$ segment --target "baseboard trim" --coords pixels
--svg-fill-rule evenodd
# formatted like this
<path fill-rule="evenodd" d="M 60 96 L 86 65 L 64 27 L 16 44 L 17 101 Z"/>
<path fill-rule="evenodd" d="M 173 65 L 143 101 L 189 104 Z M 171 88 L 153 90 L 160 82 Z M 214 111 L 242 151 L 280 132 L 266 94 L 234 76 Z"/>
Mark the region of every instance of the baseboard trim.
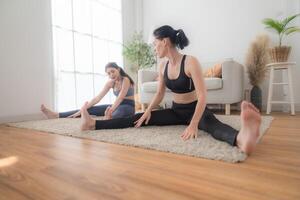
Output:
<path fill-rule="evenodd" d="M 36 120 L 45 119 L 44 115 L 42 113 L 38 113 L 36 114 L 30 114 L 24 115 L 10 116 L 0 117 L 0 124 L 4 123 L 15 122 L 25 121 Z"/>

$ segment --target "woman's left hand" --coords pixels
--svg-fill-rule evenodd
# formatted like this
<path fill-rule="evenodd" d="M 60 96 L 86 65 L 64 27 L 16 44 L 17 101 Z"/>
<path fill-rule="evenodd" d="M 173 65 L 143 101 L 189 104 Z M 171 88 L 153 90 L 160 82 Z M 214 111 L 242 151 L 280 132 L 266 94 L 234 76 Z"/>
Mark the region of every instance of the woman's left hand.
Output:
<path fill-rule="evenodd" d="M 184 141 L 189 139 L 192 138 L 197 138 L 198 131 L 198 127 L 197 126 L 189 125 L 184 131 L 181 135 L 181 137 Z"/>
<path fill-rule="evenodd" d="M 110 106 L 108 107 L 107 108 L 105 111 L 104 119 L 107 119 L 105 120 L 110 119 L 112 118 L 112 116 L 113 111 Z"/>

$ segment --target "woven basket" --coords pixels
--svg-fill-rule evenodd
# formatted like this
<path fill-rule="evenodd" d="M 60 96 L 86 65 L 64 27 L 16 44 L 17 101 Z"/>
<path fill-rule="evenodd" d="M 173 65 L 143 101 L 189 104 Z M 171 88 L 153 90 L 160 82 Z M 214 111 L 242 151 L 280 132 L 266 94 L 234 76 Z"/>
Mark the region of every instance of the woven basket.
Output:
<path fill-rule="evenodd" d="M 270 57 L 272 62 L 287 62 L 291 49 L 291 47 L 289 46 L 276 46 L 278 47 L 271 48 L 269 51 Z"/>

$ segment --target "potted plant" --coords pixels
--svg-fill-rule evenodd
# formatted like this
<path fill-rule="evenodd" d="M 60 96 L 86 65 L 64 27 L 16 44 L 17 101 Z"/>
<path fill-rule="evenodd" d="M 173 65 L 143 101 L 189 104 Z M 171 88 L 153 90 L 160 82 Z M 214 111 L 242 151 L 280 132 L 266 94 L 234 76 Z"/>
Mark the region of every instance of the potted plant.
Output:
<path fill-rule="evenodd" d="M 291 33 L 300 32 L 300 28 L 295 26 L 289 26 L 287 25 L 297 17 L 300 16 L 300 13 L 292 16 L 290 16 L 282 20 L 277 20 L 269 18 L 266 18 L 261 22 L 266 25 L 266 28 L 271 29 L 272 29 L 278 34 L 279 38 L 279 42 L 278 46 L 271 48 L 269 52 L 271 57 L 272 62 L 286 62 L 288 59 L 291 50 L 291 46 L 282 46 L 282 41 L 284 36 L 287 36 L 291 34 Z"/>
<path fill-rule="evenodd" d="M 266 35 L 258 35 L 254 41 L 251 44 L 248 50 L 246 57 L 245 65 L 247 68 L 248 77 L 250 81 L 250 84 L 253 86 L 250 92 L 251 103 L 252 102 L 260 111 L 262 108 L 262 92 L 260 86 L 266 76 L 267 72 L 267 70 L 266 63 L 267 65 L 269 59 L 268 52 L 270 40 L 268 36 Z"/>
<path fill-rule="evenodd" d="M 142 33 L 137 33 L 136 31 L 133 35 L 132 39 L 125 45 L 124 44 L 123 52 L 123 56 L 132 64 L 131 68 L 133 72 L 137 72 L 139 69 L 152 67 L 156 62 L 155 55 L 152 46 L 143 41 L 143 37 Z"/>

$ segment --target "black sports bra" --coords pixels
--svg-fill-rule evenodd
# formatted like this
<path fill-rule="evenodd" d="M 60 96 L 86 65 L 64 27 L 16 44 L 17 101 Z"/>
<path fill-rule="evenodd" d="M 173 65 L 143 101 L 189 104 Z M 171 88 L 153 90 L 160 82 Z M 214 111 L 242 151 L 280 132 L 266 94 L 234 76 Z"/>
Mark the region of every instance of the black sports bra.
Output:
<path fill-rule="evenodd" d="M 177 93 L 186 93 L 191 92 L 195 90 L 194 84 L 192 79 L 185 74 L 184 69 L 184 64 L 186 56 L 187 55 L 184 55 L 181 62 L 180 71 L 179 75 L 177 79 L 169 79 L 168 76 L 168 67 L 169 61 L 167 62 L 164 73 L 164 79 L 166 87 L 170 89 L 172 92 Z"/>

